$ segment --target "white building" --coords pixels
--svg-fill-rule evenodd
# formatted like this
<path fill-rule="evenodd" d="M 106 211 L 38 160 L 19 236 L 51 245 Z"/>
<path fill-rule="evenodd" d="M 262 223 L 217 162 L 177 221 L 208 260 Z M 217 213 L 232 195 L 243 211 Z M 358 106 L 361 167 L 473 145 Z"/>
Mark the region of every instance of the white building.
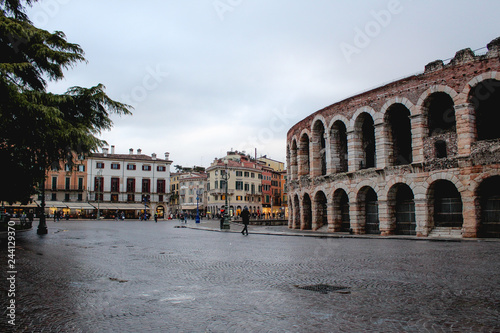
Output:
<path fill-rule="evenodd" d="M 184 174 L 180 175 L 179 182 L 179 201 L 181 209 L 184 213 L 189 213 L 195 217 L 197 209 L 202 216 L 205 215 L 206 199 L 206 193 L 205 189 L 207 180 L 207 173 L 191 172 Z"/>
<path fill-rule="evenodd" d="M 88 200 L 93 206 L 98 206 L 102 216 L 111 217 L 118 213 L 124 213 L 127 218 L 136 218 L 145 212 L 152 216 L 156 213 L 159 218 L 166 217 L 170 190 L 170 166 L 169 153 L 165 153 L 165 159 L 157 158 L 157 154 L 144 155 L 139 148 L 134 155 L 134 150 L 130 149 L 128 154 L 115 154 L 115 147 L 111 145 L 111 151 L 104 147 L 101 153 L 95 153 L 87 158 L 87 186 Z"/>

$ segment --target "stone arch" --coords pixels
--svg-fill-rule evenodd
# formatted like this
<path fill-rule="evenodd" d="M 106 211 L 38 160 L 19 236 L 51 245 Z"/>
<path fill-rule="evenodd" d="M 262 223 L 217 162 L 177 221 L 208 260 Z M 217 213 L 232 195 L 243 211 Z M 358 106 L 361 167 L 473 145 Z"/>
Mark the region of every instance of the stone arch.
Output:
<path fill-rule="evenodd" d="M 427 193 L 429 225 L 433 227 L 458 228 L 462 228 L 463 224 L 463 205 L 461 195 L 459 190 L 452 181 L 444 179 L 438 179 L 430 184 Z"/>
<path fill-rule="evenodd" d="M 297 156 L 298 170 L 298 177 L 302 176 L 309 175 L 310 171 L 310 142 L 309 135 L 307 131 L 303 131 L 300 136 Z"/>
<path fill-rule="evenodd" d="M 385 129 L 384 127 L 384 134 L 386 141 L 386 152 L 387 162 L 389 166 L 410 164 L 413 160 L 412 153 L 412 129 L 410 117 L 411 112 L 406 105 L 399 103 L 395 103 L 385 107 L 384 118 Z"/>
<path fill-rule="evenodd" d="M 414 193 L 410 186 L 404 183 L 397 183 L 392 185 L 387 194 L 387 200 L 389 216 L 389 223 L 393 232 L 398 235 L 416 235 L 416 221 L 415 208 Z"/>
<path fill-rule="evenodd" d="M 350 212 L 349 199 L 347 192 L 342 188 L 337 188 L 333 194 L 333 215 L 334 231 L 347 232 L 351 232 L 350 216 Z"/>
<path fill-rule="evenodd" d="M 311 230 L 312 228 L 312 204 L 311 199 L 308 193 L 303 194 L 302 203 L 302 208 L 301 212 L 302 212 L 300 221 L 301 221 L 300 229 L 303 230 Z"/>
<path fill-rule="evenodd" d="M 475 191 L 476 195 L 476 200 L 475 204 L 477 213 L 478 227 L 478 231 L 477 233 L 478 237 L 491 238 L 500 238 L 500 178 L 499 174 L 494 176 L 488 177 L 481 182 Z"/>
<path fill-rule="evenodd" d="M 355 164 L 357 161 L 357 169 L 362 169 L 371 168 L 376 166 L 376 151 L 375 128 L 373 117 L 368 113 L 364 112 L 359 114 L 354 123 L 354 140 L 353 144 L 355 160 Z"/>
<path fill-rule="evenodd" d="M 327 171 L 326 146 L 326 138 L 327 136 L 325 128 L 325 124 L 324 119 L 318 117 L 318 118 L 314 120 L 311 130 L 311 146 L 311 168 L 310 173 L 312 177 L 326 175 Z"/>
<path fill-rule="evenodd" d="M 380 225 L 378 207 L 378 197 L 375 191 L 372 187 L 368 186 L 363 186 L 358 192 L 357 198 L 358 212 L 358 220 L 360 231 L 361 233 L 372 234 L 380 234 Z"/>
<path fill-rule="evenodd" d="M 316 230 L 324 226 L 328 225 L 328 201 L 324 191 L 320 190 L 314 194 L 313 214 L 314 220 L 312 224 L 312 230 Z"/>
<path fill-rule="evenodd" d="M 299 229 L 301 225 L 301 219 L 300 202 L 298 194 L 295 194 L 293 197 L 293 215 L 292 228 L 295 229 Z"/>
<path fill-rule="evenodd" d="M 330 145 L 330 152 L 331 160 L 330 158 L 331 172 L 334 173 L 348 172 L 348 146 L 347 129 L 344 121 L 339 119 L 331 124 L 329 132 Z"/>
<path fill-rule="evenodd" d="M 479 81 L 472 87 L 470 89 L 468 96 L 468 102 L 472 105 L 474 112 L 475 126 L 475 139 L 478 141 L 485 140 L 500 139 L 500 133 L 498 130 L 498 125 L 500 122 L 500 80 L 493 78 L 486 78 L 480 81 Z"/>

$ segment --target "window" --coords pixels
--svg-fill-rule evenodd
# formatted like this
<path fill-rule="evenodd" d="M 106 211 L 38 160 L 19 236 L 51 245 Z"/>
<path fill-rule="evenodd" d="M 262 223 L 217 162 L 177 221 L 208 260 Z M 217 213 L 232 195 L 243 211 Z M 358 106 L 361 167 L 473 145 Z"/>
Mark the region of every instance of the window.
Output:
<path fill-rule="evenodd" d="M 65 164 L 65 171 L 69 172 L 70 170 L 71 172 L 71 168 L 70 164 Z"/>
<path fill-rule="evenodd" d="M 166 170 L 166 166 L 162 165 L 158 165 L 160 166 L 157 166 L 157 171 L 160 172 L 165 172 Z"/>
<path fill-rule="evenodd" d="M 158 197 L 159 199 L 158 200 L 159 202 L 163 202 L 164 198 L 164 196 L 163 195 L 159 195 Z"/>
<path fill-rule="evenodd" d="M 127 170 L 136 170 L 136 165 L 134 164 L 127 164 Z"/>
<path fill-rule="evenodd" d="M 57 177 L 52 177 L 52 190 L 57 190 Z"/>
<path fill-rule="evenodd" d="M 135 178 L 127 178 L 127 192 L 135 192 Z"/>
<path fill-rule="evenodd" d="M 127 201 L 129 202 L 133 202 L 135 201 L 134 194 L 128 194 L 127 197 Z"/>
<path fill-rule="evenodd" d="M 103 192 L 103 178 L 101 177 L 95 177 L 94 184 L 94 191 L 99 192 Z"/>
<path fill-rule="evenodd" d="M 80 172 L 85 172 L 85 165 L 82 164 L 77 166 L 77 170 Z"/>
<path fill-rule="evenodd" d="M 242 201 L 242 196 L 236 196 L 236 201 Z"/>
<path fill-rule="evenodd" d="M 65 189 L 68 190 L 70 189 L 70 178 L 68 177 L 66 177 L 65 182 Z"/>
<path fill-rule="evenodd" d="M 143 165 L 142 168 L 143 171 L 151 171 L 151 165 Z"/>
<path fill-rule="evenodd" d="M 149 193 L 150 191 L 150 186 L 151 182 L 150 179 L 143 179 L 142 182 L 142 192 L 145 193 Z"/>
<path fill-rule="evenodd" d="M 111 169 L 115 170 L 119 170 L 120 168 L 120 164 L 118 163 L 111 163 Z"/>
<path fill-rule="evenodd" d="M 79 177 L 78 180 L 78 190 L 83 190 L 83 183 L 84 179 L 81 177 Z"/>
<path fill-rule="evenodd" d="M 56 193 L 52 193 L 51 196 L 51 201 L 56 201 L 57 200 L 56 197 Z"/>
<path fill-rule="evenodd" d="M 70 194 L 69 193 L 65 193 L 65 197 L 64 201 L 70 201 Z"/>
<path fill-rule="evenodd" d="M 104 167 L 104 163 L 102 162 L 96 162 L 96 168 L 99 169 L 103 169 Z"/>
<path fill-rule="evenodd" d="M 241 171 L 236 171 L 236 175 L 237 177 L 241 177 L 243 174 L 243 172 Z"/>
<path fill-rule="evenodd" d="M 236 181 L 236 190 L 243 190 L 243 182 L 241 181 Z"/>
<path fill-rule="evenodd" d="M 157 192 L 160 193 L 165 193 L 166 184 L 165 180 L 161 179 L 158 179 L 157 182 Z"/>
<path fill-rule="evenodd" d="M 244 176 L 247 177 L 249 177 L 249 172 L 244 172 Z"/>
<path fill-rule="evenodd" d="M 244 189 L 245 191 L 249 191 L 249 184 L 247 183 L 244 184 Z"/>
<path fill-rule="evenodd" d="M 255 174 L 253 173 L 251 173 L 251 178 L 255 178 Z"/>
<path fill-rule="evenodd" d="M 111 202 L 118 202 L 118 194 L 111 194 Z"/>
<path fill-rule="evenodd" d="M 111 178 L 111 192 L 119 192 L 119 178 Z"/>
<path fill-rule="evenodd" d="M 83 197 L 82 193 L 79 193 L 78 196 L 77 201 L 81 202 L 82 200 L 83 202 Z"/>

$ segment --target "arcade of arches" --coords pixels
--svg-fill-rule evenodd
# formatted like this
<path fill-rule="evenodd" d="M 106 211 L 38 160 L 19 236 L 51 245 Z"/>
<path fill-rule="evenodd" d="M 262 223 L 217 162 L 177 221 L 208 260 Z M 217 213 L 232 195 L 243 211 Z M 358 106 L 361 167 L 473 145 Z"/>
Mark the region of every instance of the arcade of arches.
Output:
<path fill-rule="evenodd" d="M 326 229 L 331 232 L 348 232 L 363 234 L 432 236 L 433 230 L 443 229 L 458 230 L 463 237 L 500 237 L 500 132 L 497 127 L 500 122 L 500 40 L 496 39 L 489 44 L 487 55 L 476 56 L 468 49 L 460 51 L 447 66 L 440 60 L 427 65 L 425 73 L 403 79 L 329 106 L 304 119 L 289 130 L 287 140 L 288 185 L 289 202 L 289 227 L 306 230 Z"/>

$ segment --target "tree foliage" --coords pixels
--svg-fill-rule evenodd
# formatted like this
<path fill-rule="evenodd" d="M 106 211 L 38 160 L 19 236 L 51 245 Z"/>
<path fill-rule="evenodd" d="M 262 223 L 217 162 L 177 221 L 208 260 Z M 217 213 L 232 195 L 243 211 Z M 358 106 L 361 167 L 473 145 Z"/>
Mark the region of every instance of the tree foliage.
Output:
<path fill-rule="evenodd" d="M 28 19 L 23 4 L 30 5 L 34 1 L 0 0 L 0 159 L 1 163 L 0 180 L 0 201 L 25 201 L 34 193 L 36 184 L 44 181 L 46 170 L 52 165 L 59 165 L 59 161 L 73 162 L 73 151 L 82 156 L 96 150 L 105 143 L 96 136 L 112 127 L 111 114 L 130 114 L 131 107 L 113 100 L 106 95 L 102 83 L 90 88 L 75 87 L 69 88 L 65 94 L 54 94 L 47 91 L 47 81 L 61 80 L 64 76 L 63 71 L 84 60 L 84 53 L 79 45 L 68 42 L 63 32 L 57 31 L 52 33 L 35 27 Z"/>

